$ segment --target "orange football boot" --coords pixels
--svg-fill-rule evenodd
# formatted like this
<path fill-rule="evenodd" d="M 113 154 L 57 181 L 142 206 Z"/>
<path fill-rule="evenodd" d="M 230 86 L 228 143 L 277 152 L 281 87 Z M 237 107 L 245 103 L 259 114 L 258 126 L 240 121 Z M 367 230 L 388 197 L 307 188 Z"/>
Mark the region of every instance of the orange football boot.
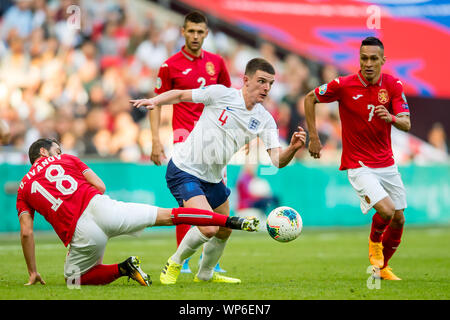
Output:
<path fill-rule="evenodd" d="M 369 260 L 370 262 L 373 266 L 381 269 L 382 268 L 384 264 L 383 247 L 382 242 L 374 242 L 369 239 Z"/>
<path fill-rule="evenodd" d="M 381 269 L 380 268 L 379 274 L 380 272 L 380 278 L 384 280 L 402 280 L 402 279 L 398 277 L 393 273 L 391 268 L 387 266 Z"/>

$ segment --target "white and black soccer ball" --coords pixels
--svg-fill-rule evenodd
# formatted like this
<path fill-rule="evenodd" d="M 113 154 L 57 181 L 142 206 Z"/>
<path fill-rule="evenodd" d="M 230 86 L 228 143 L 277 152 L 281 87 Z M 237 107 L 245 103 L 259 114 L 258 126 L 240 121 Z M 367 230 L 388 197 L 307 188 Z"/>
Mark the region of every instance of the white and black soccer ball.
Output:
<path fill-rule="evenodd" d="M 271 237 L 277 241 L 282 242 L 288 242 L 293 240 L 297 238 L 300 234 L 302 230 L 303 226 L 302 219 L 299 213 L 295 209 L 288 207 L 285 206 L 276 208 L 270 212 L 266 221 L 266 225 L 268 232 Z"/>

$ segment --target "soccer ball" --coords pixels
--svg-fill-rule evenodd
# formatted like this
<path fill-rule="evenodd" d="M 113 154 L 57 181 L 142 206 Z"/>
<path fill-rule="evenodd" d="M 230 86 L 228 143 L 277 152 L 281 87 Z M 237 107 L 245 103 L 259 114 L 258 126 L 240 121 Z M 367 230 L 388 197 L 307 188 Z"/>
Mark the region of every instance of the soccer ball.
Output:
<path fill-rule="evenodd" d="M 303 226 L 301 217 L 299 213 L 295 210 L 289 207 L 283 206 L 285 207 L 279 207 L 271 211 L 267 218 L 266 225 L 269 235 L 274 239 L 280 242 L 288 242 L 293 240 L 297 238 L 300 234 Z"/>

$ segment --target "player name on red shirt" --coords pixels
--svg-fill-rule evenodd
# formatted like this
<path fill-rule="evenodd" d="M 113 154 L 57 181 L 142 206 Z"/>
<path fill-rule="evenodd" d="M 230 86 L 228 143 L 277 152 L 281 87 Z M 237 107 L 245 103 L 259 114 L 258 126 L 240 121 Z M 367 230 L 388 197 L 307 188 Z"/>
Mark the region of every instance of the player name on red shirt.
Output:
<path fill-rule="evenodd" d="M 37 211 L 51 224 L 55 231 L 66 246 L 70 243 L 78 220 L 94 196 L 101 193 L 90 184 L 86 179 L 82 173 L 90 168 L 76 157 L 66 154 L 48 157 L 46 157 L 36 160 L 29 171 L 22 180 L 19 187 L 16 206 L 19 216 L 26 211 L 34 217 L 34 212 Z"/>
<path fill-rule="evenodd" d="M 218 55 L 202 50 L 201 55 L 196 57 L 186 52 L 184 46 L 180 51 L 168 59 L 161 67 L 159 71 L 155 91 L 158 94 L 174 89 L 180 89 L 182 90 L 200 88 L 214 84 L 221 84 L 227 87 L 231 87 L 231 81 L 227 70 L 223 58 Z M 172 124 L 174 135 L 174 143 L 183 142 L 187 137 L 194 127 L 200 116 L 204 108 L 204 104 L 181 102 L 173 106 L 173 113 Z"/>
<path fill-rule="evenodd" d="M 409 109 L 401 81 L 387 74 L 381 74 L 379 81 L 374 84 L 368 83 L 359 71 L 359 73 L 335 79 L 329 83 L 316 88 L 314 92 L 318 102 L 327 103 L 335 101 L 339 101 L 339 111 L 342 128 L 342 142 L 343 146 L 340 170 L 352 169 L 364 166 L 374 168 L 387 167 L 395 164 L 391 144 L 391 123 L 387 123 L 374 114 L 376 106 L 382 105 L 392 114 L 397 116 L 409 113 Z"/>

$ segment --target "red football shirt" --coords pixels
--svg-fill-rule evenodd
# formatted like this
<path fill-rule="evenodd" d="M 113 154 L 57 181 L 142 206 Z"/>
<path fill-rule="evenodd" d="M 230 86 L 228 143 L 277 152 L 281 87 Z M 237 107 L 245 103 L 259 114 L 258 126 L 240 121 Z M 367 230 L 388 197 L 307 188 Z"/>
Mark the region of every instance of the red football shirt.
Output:
<path fill-rule="evenodd" d="M 231 86 L 230 77 L 223 58 L 218 55 L 202 50 L 200 57 L 193 56 L 186 52 L 183 45 L 181 50 L 168 59 L 161 67 L 159 71 L 155 91 L 158 94 L 174 89 L 195 89 L 214 84 L 221 84 L 227 87 Z M 173 105 L 172 125 L 174 134 L 174 143 L 183 142 L 187 137 L 194 127 L 200 116 L 204 108 L 204 104 L 182 102 Z"/>
<path fill-rule="evenodd" d="M 51 224 L 55 231 L 66 246 L 70 243 L 78 220 L 92 198 L 96 195 L 101 193 L 86 180 L 83 173 L 90 168 L 76 157 L 68 154 L 63 154 L 52 157 L 47 157 L 39 159 L 34 163 L 29 171 L 22 180 L 18 191 L 16 207 L 19 215 L 27 210 L 34 218 L 34 212 L 36 211 L 42 215 Z"/>
<path fill-rule="evenodd" d="M 409 115 L 409 108 L 403 90 L 402 83 L 397 79 L 387 74 L 382 74 L 379 81 L 375 84 L 371 84 L 366 81 L 360 72 L 356 73 L 345 77 L 340 77 L 315 89 L 314 93 L 319 102 L 324 103 L 338 101 L 342 130 L 342 142 L 343 146 L 340 170 L 357 168 L 363 165 L 373 168 L 387 167 L 394 164 L 393 154 L 391 146 L 391 123 L 387 123 L 374 113 L 375 106 L 384 105 L 389 112 L 397 116 L 405 114 Z"/>

